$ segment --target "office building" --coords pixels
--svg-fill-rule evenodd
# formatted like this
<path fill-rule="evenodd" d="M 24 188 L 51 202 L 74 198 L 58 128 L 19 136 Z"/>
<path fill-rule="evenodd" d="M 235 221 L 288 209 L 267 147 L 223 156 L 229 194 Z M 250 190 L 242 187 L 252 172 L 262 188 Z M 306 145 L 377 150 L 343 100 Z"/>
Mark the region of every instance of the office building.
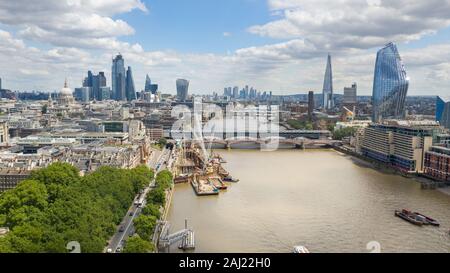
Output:
<path fill-rule="evenodd" d="M 123 57 L 119 54 L 113 59 L 112 72 L 112 93 L 113 99 L 117 100 L 118 101 L 123 101 L 127 99 L 126 92 L 126 74 Z"/>
<path fill-rule="evenodd" d="M 74 96 L 75 100 L 85 103 L 89 102 L 91 99 L 91 97 L 90 97 L 93 92 L 92 91 L 92 87 L 82 87 L 80 88 L 75 88 L 74 92 Z"/>
<path fill-rule="evenodd" d="M 6 122 L 0 122 L 0 145 L 3 144 L 8 143 L 9 141 L 9 130 L 8 123 Z"/>
<path fill-rule="evenodd" d="M 425 154 L 424 173 L 425 175 L 441 181 L 450 181 L 450 149 L 446 147 L 433 146 Z"/>
<path fill-rule="evenodd" d="M 189 81 L 188 81 L 184 79 L 178 79 L 176 82 L 177 93 L 177 97 L 178 101 L 183 102 L 187 101 L 188 97 Z"/>
<path fill-rule="evenodd" d="M 308 116 L 309 120 L 312 120 L 313 116 L 313 113 L 315 108 L 314 93 L 313 91 L 309 91 L 308 96 Z"/>
<path fill-rule="evenodd" d="M 103 101 L 112 99 L 111 98 L 111 91 L 110 87 L 101 87 L 100 90 L 101 96 L 100 100 Z"/>
<path fill-rule="evenodd" d="M 379 122 L 385 119 L 400 119 L 404 118 L 405 112 L 405 102 L 409 85 L 409 80 L 403 63 L 397 48 L 395 44 L 389 42 L 385 47 L 378 51 L 377 56 L 374 75 L 373 94 L 372 98 L 373 112 L 373 122 Z"/>
<path fill-rule="evenodd" d="M 322 105 L 325 110 L 333 109 L 334 105 L 333 94 L 333 78 L 332 69 L 331 56 L 332 55 L 328 54 L 326 69 L 324 78 L 323 91 L 323 98 Z"/>
<path fill-rule="evenodd" d="M 363 139 L 361 145 L 361 153 L 367 157 L 390 165 L 404 172 L 409 173 L 422 172 L 424 167 L 424 158 L 425 154 L 433 144 L 433 138 L 440 129 L 439 123 L 432 121 L 417 121 L 395 120 L 386 120 L 382 123 L 374 124 L 369 125 L 365 130 Z"/>
<path fill-rule="evenodd" d="M 450 101 L 444 99 L 438 96 L 436 99 L 436 119 L 440 124 L 442 126 L 448 129 L 450 129 Z"/>
<path fill-rule="evenodd" d="M 237 86 L 236 85 L 233 89 L 232 97 L 235 99 L 239 98 L 239 87 Z"/>
<path fill-rule="evenodd" d="M 128 101 L 131 101 L 136 99 L 136 93 L 134 81 L 131 67 L 129 65 L 126 74 L 126 96 Z"/>
<path fill-rule="evenodd" d="M 344 89 L 344 93 L 343 104 L 346 106 L 353 106 L 357 104 L 357 84 L 355 83 L 350 87 L 345 87 Z"/>
<path fill-rule="evenodd" d="M 99 74 L 98 75 L 94 75 L 91 71 L 88 71 L 88 76 L 84 79 L 83 83 L 83 87 L 88 88 L 90 88 L 89 99 L 90 100 L 94 100 L 101 101 L 102 99 L 101 88 L 106 87 L 107 81 L 106 83 L 106 78 L 104 72 L 99 72 Z M 79 92 L 81 89 L 76 88 L 78 89 L 75 89 L 75 97 L 79 100 L 80 100 L 77 91 Z"/>

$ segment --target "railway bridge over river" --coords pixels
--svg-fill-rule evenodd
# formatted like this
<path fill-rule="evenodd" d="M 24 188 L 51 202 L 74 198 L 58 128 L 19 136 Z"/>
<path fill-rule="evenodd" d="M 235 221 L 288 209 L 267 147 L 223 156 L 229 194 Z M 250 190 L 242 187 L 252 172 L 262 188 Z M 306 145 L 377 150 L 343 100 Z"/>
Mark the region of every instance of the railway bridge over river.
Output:
<path fill-rule="evenodd" d="M 205 145 L 206 148 L 221 149 L 305 149 L 324 148 L 331 147 L 335 145 L 339 145 L 342 141 L 338 141 L 329 139 L 318 139 L 296 138 L 292 138 L 294 139 L 279 137 L 260 138 L 244 137 L 236 137 L 225 139 L 210 137 L 206 137 L 202 140 L 184 140 L 184 144 L 188 146 L 199 145 Z"/>

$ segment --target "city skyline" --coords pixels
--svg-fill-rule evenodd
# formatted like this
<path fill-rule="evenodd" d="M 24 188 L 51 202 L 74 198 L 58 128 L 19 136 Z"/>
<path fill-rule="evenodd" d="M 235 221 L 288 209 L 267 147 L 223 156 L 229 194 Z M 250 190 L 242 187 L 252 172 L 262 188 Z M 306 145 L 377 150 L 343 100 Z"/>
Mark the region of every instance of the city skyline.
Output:
<path fill-rule="evenodd" d="M 444 95 L 448 92 L 450 75 L 450 58 L 447 53 L 450 49 L 449 29 L 450 5 L 447 1 L 438 1 L 428 4 L 417 1 L 407 8 L 384 2 L 362 1 L 355 5 L 348 1 L 330 4 L 328 12 L 320 13 L 325 2 L 273 0 L 263 1 L 243 1 L 233 0 L 213 5 L 204 0 L 188 3 L 177 1 L 149 1 L 129 0 L 120 2 L 110 1 L 94 4 L 90 1 L 81 3 L 45 0 L 41 2 L 39 7 L 20 8 L 29 4 L 18 0 L 14 4 L 0 3 L 0 57 L 9 65 L 2 71 L 3 87 L 15 90 L 35 90 L 50 91 L 59 90 L 58 79 L 67 77 L 70 85 L 75 86 L 84 76 L 85 70 L 104 71 L 110 79 L 110 61 L 118 52 L 122 53 L 134 71 L 136 90 L 140 91 L 145 85 L 145 75 L 149 74 L 159 85 L 161 92 L 175 94 L 176 90 L 173 81 L 178 78 L 190 79 L 192 92 L 203 94 L 221 90 L 222 86 L 235 85 L 242 86 L 251 79 L 256 89 L 271 91 L 281 95 L 304 93 L 311 89 L 319 92 L 322 88 L 324 58 L 329 51 L 333 57 L 335 93 L 340 94 L 348 83 L 357 82 L 362 95 L 371 95 L 376 51 L 390 40 L 398 44 L 411 78 L 409 95 Z M 214 21 L 212 14 L 217 5 L 224 9 L 233 11 L 230 16 L 221 16 Z M 181 18 L 175 18 L 184 11 L 190 12 L 195 20 L 181 23 Z M 427 12 L 438 9 L 442 12 Z M 194 16 L 200 13 L 208 16 Z M 181 31 L 181 24 L 187 31 Z"/>

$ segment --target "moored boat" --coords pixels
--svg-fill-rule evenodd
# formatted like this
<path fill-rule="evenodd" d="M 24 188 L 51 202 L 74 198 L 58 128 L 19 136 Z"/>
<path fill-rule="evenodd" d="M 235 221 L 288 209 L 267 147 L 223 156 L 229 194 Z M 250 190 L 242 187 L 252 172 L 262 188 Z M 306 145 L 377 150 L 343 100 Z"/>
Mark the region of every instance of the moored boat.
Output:
<path fill-rule="evenodd" d="M 223 178 L 223 181 L 228 182 L 236 183 L 239 182 L 239 179 L 235 179 L 231 176 L 227 176 Z"/>
<path fill-rule="evenodd" d="M 307 254 L 311 252 L 304 246 L 295 246 L 293 251 L 294 253 L 303 254 Z"/>
<path fill-rule="evenodd" d="M 434 226 L 438 226 L 436 227 L 440 226 L 440 223 L 436 220 L 434 219 L 417 212 L 412 213 L 422 218 L 423 220 L 424 218 L 425 223 L 423 224 L 428 224 Z"/>
<path fill-rule="evenodd" d="M 401 210 L 403 211 L 396 210 L 395 212 L 395 216 L 396 216 L 415 225 L 421 226 L 425 223 L 422 220 L 418 219 L 415 215 L 410 212 L 406 210 Z"/>

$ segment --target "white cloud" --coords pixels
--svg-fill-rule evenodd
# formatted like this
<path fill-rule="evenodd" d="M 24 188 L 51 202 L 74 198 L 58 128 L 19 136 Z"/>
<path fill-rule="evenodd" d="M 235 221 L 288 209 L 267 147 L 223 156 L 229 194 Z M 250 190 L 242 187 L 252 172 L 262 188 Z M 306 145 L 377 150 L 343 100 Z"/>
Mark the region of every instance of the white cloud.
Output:
<path fill-rule="evenodd" d="M 63 1 L 59 0 L 43 0 L 37 1 L 15 0 L 13 1 L 0 1 L 0 23 L 18 27 L 20 36 L 25 39 L 33 40 L 58 46 L 69 46 L 91 48 L 103 48 L 113 47 L 118 37 L 126 35 L 132 35 L 135 31 L 129 24 L 122 20 L 111 18 L 115 15 L 137 9 L 146 12 L 148 8 L 139 0 L 67 0 Z"/>
<path fill-rule="evenodd" d="M 450 1 L 446 0 L 417 1 L 403 0 L 396 1 L 384 0 L 336 0 L 332 1 L 322 0 L 309 1 L 305 0 L 268 0 L 270 8 L 278 14 L 282 14 L 281 18 L 265 24 L 252 26 L 248 30 L 252 33 L 273 38 L 294 39 L 304 39 L 318 47 L 337 51 L 350 48 L 363 49 L 375 47 L 390 41 L 403 42 L 413 41 L 437 31 L 450 25 Z"/>

